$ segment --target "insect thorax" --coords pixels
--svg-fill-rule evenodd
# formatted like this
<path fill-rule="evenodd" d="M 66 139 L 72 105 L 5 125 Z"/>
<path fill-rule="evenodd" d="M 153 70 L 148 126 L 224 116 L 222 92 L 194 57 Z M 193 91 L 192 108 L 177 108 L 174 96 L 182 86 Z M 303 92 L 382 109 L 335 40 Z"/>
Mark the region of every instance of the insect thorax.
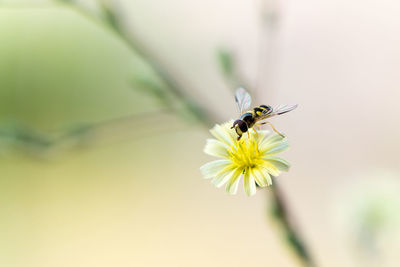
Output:
<path fill-rule="evenodd" d="M 244 121 L 245 121 L 249 128 L 253 127 L 256 122 L 264 118 L 269 115 L 272 111 L 272 108 L 270 106 L 262 105 L 260 106 L 254 107 L 254 108 L 241 115 L 240 119 Z"/>
<path fill-rule="evenodd" d="M 248 128 L 250 128 L 254 126 L 255 120 L 255 115 L 253 111 L 251 111 L 253 110 L 249 111 L 241 115 L 240 120 L 242 120 L 247 123 Z"/>

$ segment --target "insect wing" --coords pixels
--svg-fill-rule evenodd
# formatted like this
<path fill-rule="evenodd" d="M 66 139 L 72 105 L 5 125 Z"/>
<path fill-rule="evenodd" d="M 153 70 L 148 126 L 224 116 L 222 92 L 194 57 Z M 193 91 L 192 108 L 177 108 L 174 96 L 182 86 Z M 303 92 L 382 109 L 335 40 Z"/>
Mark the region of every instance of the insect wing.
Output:
<path fill-rule="evenodd" d="M 241 114 L 250 107 L 251 103 L 251 97 L 249 93 L 243 88 L 238 88 L 236 91 L 235 96 L 235 100 Z"/>
<path fill-rule="evenodd" d="M 295 109 L 299 105 L 295 104 L 293 105 L 281 105 L 273 109 L 273 114 L 276 115 L 280 115 L 291 111 Z"/>

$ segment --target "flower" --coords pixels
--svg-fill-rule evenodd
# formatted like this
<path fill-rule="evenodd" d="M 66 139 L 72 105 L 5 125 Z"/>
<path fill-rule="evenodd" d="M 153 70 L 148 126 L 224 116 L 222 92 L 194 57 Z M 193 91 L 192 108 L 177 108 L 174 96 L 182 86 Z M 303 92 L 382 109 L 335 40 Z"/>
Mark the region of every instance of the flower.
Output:
<path fill-rule="evenodd" d="M 289 146 L 286 138 L 276 134 L 269 135 L 269 131 L 249 129 L 249 134 L 244 134 L 240 140 L 237 140 L 237 135 L 233 129 L 231 129 L 232 121 L 221 125 L 216 125 L 209 131 L 217 139 L 208 139 L 204 151 L 208 155 L 219 157 L 220 159 L 205 164 L 200 169 L 206 179 L 212 179 L 212 184 L 219 188 L 226 184 L 226 191 L 230 194 L 236 194 L 240 179 L 243 175 L 244 189 L 248 196 L 256 194 L 256 184 L 261 187 L 268 186 L 272 184 L 271 176 L 278 176 L 281 171 L 288 171 L 290 165 L 287 161 L 275 156 L 277 154 L 287 149 Z"/>

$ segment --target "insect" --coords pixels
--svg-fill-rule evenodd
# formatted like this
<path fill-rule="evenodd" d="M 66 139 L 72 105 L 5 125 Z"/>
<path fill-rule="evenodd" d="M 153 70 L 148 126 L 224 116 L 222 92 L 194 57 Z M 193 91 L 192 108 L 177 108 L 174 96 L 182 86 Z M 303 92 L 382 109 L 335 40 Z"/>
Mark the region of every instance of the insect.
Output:
<path fill-rule="evenodd" d="M 230 128 L 235 130 L 238 135 L 237 141 L 238 139 L 239 141 L 243 134 L 255 126 L 266 124 L 270 125 L 273 130 L 280 135 L 284 137 L 270 122 L 263 120 L 277 115 L 281 115 L 290 111 L 294 110 L 298 105 L 281 105 L 273 108 L 268 105 L 261 105 L 249 110 L 251 102 L 251 96 L 246 90 L 242 88 L 237 88 L 235 95 L 235 100 L 239 109 L 241 115 L 239 119 L 234 121 L 233 126 Z M 245 110 L 249 111 L 244 112 Z"/>

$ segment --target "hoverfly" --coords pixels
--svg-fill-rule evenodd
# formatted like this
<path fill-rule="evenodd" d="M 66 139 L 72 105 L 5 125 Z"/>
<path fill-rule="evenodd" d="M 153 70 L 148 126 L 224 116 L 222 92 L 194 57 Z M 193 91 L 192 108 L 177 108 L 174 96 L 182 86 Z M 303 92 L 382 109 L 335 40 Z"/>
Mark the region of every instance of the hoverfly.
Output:
<path fill-rule="evenodd" d="M 242 112 L 250 108 L 251 100 L 251 96 L 246 90 L 242 88 L 237 88 L 235 95 L 235 100 L 239 109 L 241 115 L 239 119 L 234 121 L 233 126 L 230 128 L 235 130 L 238 135 L 238 141 L 246 131 L 247 133 L 249 129 L 255 126 L 266 124 L 270 125 L 273 130 L 284 138 L 284 135 L 277 131 L 275 127 L 269 122 L 263 120 L 274 116 L 283 114 L 293 110 L 298 106 L 297 104 L 293 105 L 281 105 L 274 108 L 268 105 L 261 105 L 254 108 L 245 112 Z"/>

